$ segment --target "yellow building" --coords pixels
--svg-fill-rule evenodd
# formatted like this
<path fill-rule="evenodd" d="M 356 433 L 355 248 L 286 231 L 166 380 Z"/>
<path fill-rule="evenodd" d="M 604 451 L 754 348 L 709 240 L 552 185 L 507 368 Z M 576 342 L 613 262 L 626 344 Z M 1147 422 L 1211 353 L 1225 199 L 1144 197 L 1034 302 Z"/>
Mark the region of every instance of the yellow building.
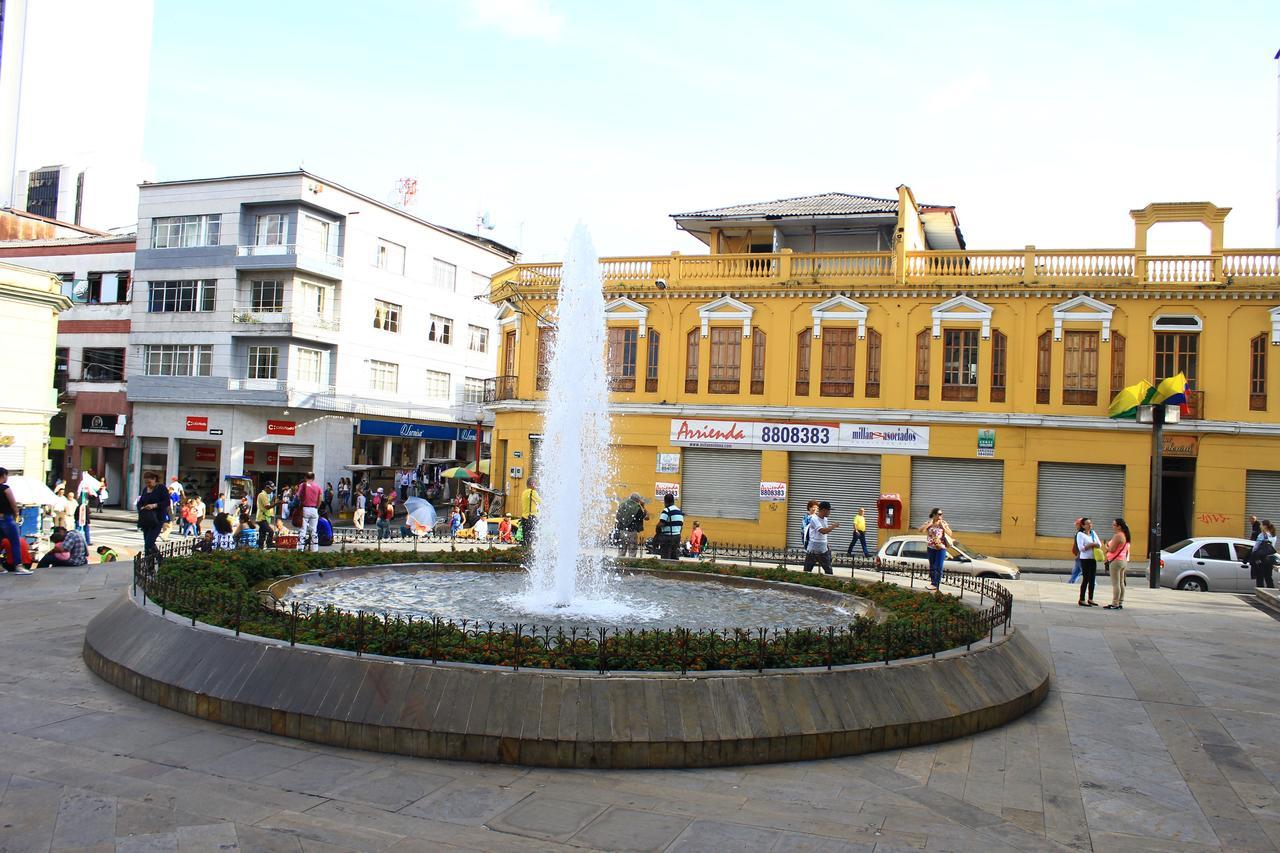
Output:
<path fill-rule="evenodd" d="M 59 412 L 53 383 L 58 314 L 70 307 L 70 300 L 61 293 L 61 279 L 51 273 L 0 263 L 0 315 L 3 319 L 3 364 L 0 368 L 0 467 L 41 480 L 45 478 L 48 455 L 50 419 Z"/>
<path fill-rule="evenodd" d="M 834 194 L 675 215 L 677 225 L 707 243 L 709 254 L 601 259 L 608 309 L 608 361 L 615 408 L 616 492 L 652 495 L 677 487 L 687 520 L 698 519 L 714 542 L 768 545 L 799 544 L 799 519 L 807 499 L 828 499 L 842 522 L 865 506 L 873 545 L 877 497 L 899 494 L 911 527 L 938 505 L 969 546 L 1003 555 L 1071 558 L 1067 539 L 1077 516 L 1092 515 L 1104 531 L 1122 514 L 1134 533 L 1136 560 L 1146 551 L 1151 453 L 1150 427 L 1106 418 L 1113 392 L 1144 377 L 1153 382 L 1182 370 L 1191 381 L 1190 415 L 1165 431 L 1164 543 L 1192 535 L 1243 535 L 1250 514 L 1280 518 L 1280 395 L 1267 395 L 1280 346 L 1280 250 L 1226 250 L 1221 239 L 1227 210 L 1207 203 L 1155 204 L 1132 212 L 1136 240 L 1130 249 L 972 251 L 965 247 L 954 208 L 919 205 L 908 187 L 893 200 Z M 537 464 L 543 391 L 539 367 L 557 330 L 549 325 L 561 267 L 545 263 L 518 265 L 494 276 L 492 293 L 502 330 L 499 371 L 488 392 L 495 412 L 493 481 L 517 498 Z M 1199 222 L 1209 230 L 1207 254 L 1159 257 L 1147 253 L 1147 230 L 1166 222 Z M 834 545 L 848 542 L 848 523 Z"/>

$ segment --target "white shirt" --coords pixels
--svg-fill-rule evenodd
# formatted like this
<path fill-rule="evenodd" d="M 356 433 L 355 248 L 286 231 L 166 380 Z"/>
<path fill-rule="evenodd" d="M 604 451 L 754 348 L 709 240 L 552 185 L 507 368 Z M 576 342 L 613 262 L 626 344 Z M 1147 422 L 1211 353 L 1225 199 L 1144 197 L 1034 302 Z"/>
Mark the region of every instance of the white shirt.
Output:
<path fill-rule="evenodd" d="M 814 514 L 808 517 L 806 524 L 808 536 L 806 550 L 811 553 L 825 553 L 828 549 L 828 533 L 821 532 L 830 525 L 829 520 Z"/>
<path fill-rule="evenodd" d="M 1088 533 L 1081 531 L 1077 531 L 1076 538 L 1076 544 L 1080 559 L 1093 559 L 1093 551 L 1094 547 L 1101 547 L 1101 542 L 1095 530 Z"/>
<path fill-rule="evenodd" d="M 357 496 L 356 505 L 357 509 L 364 510 L 366 507 L 366 496 L 362 493 Z"/>

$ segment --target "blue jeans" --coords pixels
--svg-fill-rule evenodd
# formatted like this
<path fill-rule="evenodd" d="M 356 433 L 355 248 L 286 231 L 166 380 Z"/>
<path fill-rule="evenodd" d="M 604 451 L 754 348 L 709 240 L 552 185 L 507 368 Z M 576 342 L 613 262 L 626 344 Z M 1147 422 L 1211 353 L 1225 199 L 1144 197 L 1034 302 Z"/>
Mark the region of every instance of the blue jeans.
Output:
<path fill-rule="evenodd" d="M 10 562 L 6 565 L 6 569 L 15 570 L 22 562 L 22 550 L 21 533 L 12 515 L 2 515 L 0 519 L 0 537 L 8 540 L 10 544 L 8 555 Z"/>
<path fill-rule="evenodd" d="M 1082 575 L 1082 569 L 1081 558 L 1077 556 L 1074 562 L 1074 566 L 1068 581 L 1069 584 L 1073 584 L 1079 581 Z"/>
<path fill-rule="evenodd" d="M 852 556 L 854 552 L 854 546 L 860 542 L 864 558 L 869 556 L 867 540 L 865 531 L 859 531 L 854 529 L 852 536 L 847 552 L 847 556 Z"/>
<path fill-rule="evenodd" d="M 944 564 L 946 557 L 946 549 L 927 549 L 929 564 L 930 579 L 931 583 L 934 587 L 939 587 L 942 579 Z"/>

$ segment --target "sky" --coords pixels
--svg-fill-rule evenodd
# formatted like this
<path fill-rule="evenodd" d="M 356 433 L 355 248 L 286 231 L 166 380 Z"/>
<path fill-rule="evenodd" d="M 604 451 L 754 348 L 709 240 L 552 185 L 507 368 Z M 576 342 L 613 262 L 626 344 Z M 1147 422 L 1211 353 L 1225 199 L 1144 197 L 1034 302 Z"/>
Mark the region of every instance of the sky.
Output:
<path fill-rule="evenodd" d="M 1277 90 L 1280 2 L 914 2 L 578 2 L 574 0 L 373 0 L 341 5 L 302 0 L 224 0 L 216 5 L 157 0 L 144 147 L 159 180 L 304 168 L 386 202 L 402 176 L 419 181 L 413 214 L 472 232 L 482 211 L 495 227 L 485 234 L 522 250 L 525 260 L 559 259 L 576 222 L 586 223 L 602 256 L 706 251 L 668 219 L 670 213 L 832 191 L 889 198 L 905 182 L 922 203 L 954 205 L 970 248 L 1122 248 L 1134 245 L 1130 210 L 1154 201 L 1207 201 L 1234 208 L 1226 223 L 1228 247 L 1272 247 L 1276 236 Z"/>

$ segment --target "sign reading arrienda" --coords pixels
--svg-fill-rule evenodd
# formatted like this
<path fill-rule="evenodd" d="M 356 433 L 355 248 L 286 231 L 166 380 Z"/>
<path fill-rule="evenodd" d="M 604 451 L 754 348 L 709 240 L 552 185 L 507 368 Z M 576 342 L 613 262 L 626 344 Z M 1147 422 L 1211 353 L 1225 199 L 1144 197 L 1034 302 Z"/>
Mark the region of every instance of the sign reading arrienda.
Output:
<path fill-rule="evenodd" d="M 929 428 L 916 426 L 819 422 L 778 422 L 672 419 L 670 423 L 670 442 L 678 446 L 737 449 L 776 450 L 807 450 L 836 452 L 927 453 L 929 444 Z"/>

